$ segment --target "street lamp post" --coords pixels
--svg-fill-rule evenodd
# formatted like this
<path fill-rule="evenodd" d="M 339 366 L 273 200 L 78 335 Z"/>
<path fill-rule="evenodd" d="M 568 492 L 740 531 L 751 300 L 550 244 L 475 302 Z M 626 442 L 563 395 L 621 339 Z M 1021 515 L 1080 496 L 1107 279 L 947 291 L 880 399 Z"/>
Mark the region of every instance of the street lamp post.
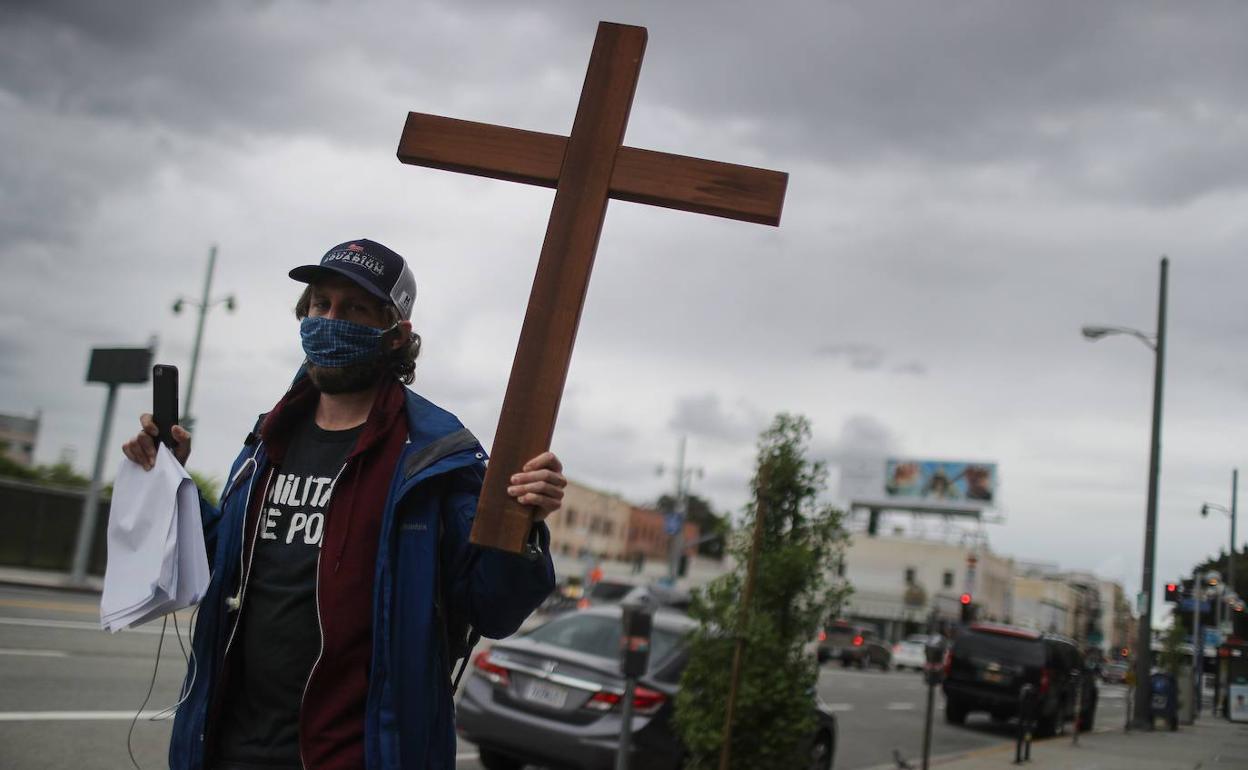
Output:
<path fill-rule="evenodd" d="M 202 300 L 198 301 L 185 297 L 178 297 L 171 308 L 175 314 L 180 314 L 184 305 L 190 305 L 198 309 L 198 316 L 196 334 L 193 344 L 191 366 L 183 408 L 183 415 L 180 423 L 188 432 L 193 430 L 194 422 L 192 403 L 206 316 L 209 309 L 218 304 L 224 304 L 228 312 L 233 312 L 236 307 L 236 300 L 233 294 L 214 300 L 210 299 L 210 293 L 218 247 L 214 244 L 210 250 L 208 265 L 202 292 Z"/>
<path fill-rule="evenodd" d="M 1236 468 L 1232 470 L 1232 481 L 1231 504 L 1229 509 L 1219 504 L 1206 502 L 1202 504 L 1201 513 L 1202 517 L 1207 517 L 1210 510 L 1220 511 L 1228 516 L 1230 520 L 1230 541 L 1227 562 L 1227 570 L 1226 583 L 1229 587 L 1231 592 L 1236 592 L 1235 574 L 1235 556 L 1237 512 L 1237 484 L 1238 472 Z"/>
<path fill-rule="evenodd" d="M 1137 330 L 1110 326 L 1085 326 L 1082 331 L 1085 338 L 1093 341 L 1112 334 L 1126 334 L 1137 338 L 1154 351 L 1155 358 L 1151 437 L 1142 582 L 1144 602 L 1141 612 L 1137 641 L 1134 711 L 1136 726 L 1143 728 L 1150 725 L 1150 678 L 1152 665 L 1151 634 L 1158 488 L 1160 464 L 1160 439 L 1163 396 L 1168 276 L 1168 257 L 1163 256 L 1160 262 L 1160 278 L 1156 334 L 1151 336 Z"/>

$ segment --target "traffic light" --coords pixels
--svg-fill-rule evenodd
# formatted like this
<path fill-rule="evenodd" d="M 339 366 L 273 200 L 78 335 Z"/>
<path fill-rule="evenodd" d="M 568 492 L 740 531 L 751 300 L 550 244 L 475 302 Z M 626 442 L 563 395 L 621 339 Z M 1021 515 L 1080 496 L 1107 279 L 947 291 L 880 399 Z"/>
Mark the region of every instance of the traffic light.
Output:
<path fill-rule="evenodd" d="M 961 607 L 961 623 L 966 624 L 973 622 L 975 614 L 975 606 L 972 600 L 972 595 L 969 593 L 963 593 L 959 599 Z"/>
<path fill-rule="evenodd" d="M 1165 602 L 1178 603 L 1182 598 L 1179 584 L 1172 582 L 1170 582 L 1165 585 Z"/>

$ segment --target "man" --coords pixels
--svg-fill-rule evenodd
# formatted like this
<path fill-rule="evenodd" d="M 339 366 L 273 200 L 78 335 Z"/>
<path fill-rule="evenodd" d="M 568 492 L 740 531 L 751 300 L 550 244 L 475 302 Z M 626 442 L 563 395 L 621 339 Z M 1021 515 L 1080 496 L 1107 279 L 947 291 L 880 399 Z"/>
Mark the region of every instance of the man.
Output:
<path fill-rule="evenodd" d="M 224 485 L 219 509 L 200 499 L 212 580 L 198 611 L 191 660 L 171 739 L 170 767 L 224 770 L 346 770 L 350 768 L 452 768 L 456 765 L 451 670 L 455 657 L 465 654 L 474 632 L 496 639 L 511 634 L 555 586 L 544 517 L 558 509 L 566 483 L 558 458 L 546 451 L 510 479 L 509 494 L 537 512 L 526 556 L 476 548 L 467 542 L 484 473 L 485 452 L 455 417 L 408 390 L 421 340 L 409 322 L 417 285 L 400 255 L 369 239 L 334 246 L 317 264 L 294 268 L 291 277 L 308 285 L 296 306 L 306 363 L 290 389 L 250 434 Z M 126 456 L 150 470 L 156 460 L 156 428 L 149 415 L 141 416 L 142 431 L 122 447 Z M 190 451 L 190 434 L 175 425 L 176 458 L 184 464 Z"/>

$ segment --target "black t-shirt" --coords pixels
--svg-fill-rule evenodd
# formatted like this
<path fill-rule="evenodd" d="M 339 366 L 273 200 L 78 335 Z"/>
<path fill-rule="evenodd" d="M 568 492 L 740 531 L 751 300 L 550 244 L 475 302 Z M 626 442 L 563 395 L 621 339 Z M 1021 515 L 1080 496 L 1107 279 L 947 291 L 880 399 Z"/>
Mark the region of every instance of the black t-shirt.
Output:
<path fill-rule="evenodd" d="M 320 630 L 315 593 L 317 563 L 333 484 L 363 426 L 343 431 L 323 431 L 311 417 L 295 431 L 281 466 L 273 475 L 261 511 L 239 627 L 231 652 L 232 676 L 226 690 L 218 749 L 220 760 L 272 768 L 300 767 L 298 717 L 304 687 L 321 648 Z"/>

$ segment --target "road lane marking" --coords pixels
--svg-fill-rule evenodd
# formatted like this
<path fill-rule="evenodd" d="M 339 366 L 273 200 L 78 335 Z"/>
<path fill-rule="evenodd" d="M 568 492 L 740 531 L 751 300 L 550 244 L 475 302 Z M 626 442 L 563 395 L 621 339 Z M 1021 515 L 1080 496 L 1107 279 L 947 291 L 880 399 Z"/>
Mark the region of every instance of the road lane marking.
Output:
<path fill-rule="evenodd" d="M 828 710 L 834 712 L 845 712 L 852 711 L 854 707 L 852 703 L 824 703 L 823 706 Z"/>
<path fill-rule="evenodd" d="M 136 711 L 45 711 L 23 712 L 0 712 L 0 722 L 59 721 L 130 721 L 135 719 Z M 138 720 L 149 720 L 168 711 L 139 711 Z"/>
<path fill-rule="evenodd" d="M 0 648 L 0 655 L 24 656 L 43 657 L 68 657 L 69 653 L 63 651 L 49 650 L 14 649 Z"/>
<path fill-rule="evenodd" d="M 0 617 L 0 625 L 6 625 L 45 628 L 84 630 L 105 633 L 98 623 L 94 623 L 82 621 L 43 619 L 8 617 Z M 134 633 L 161 634 L 160 626 L 125 629 L 122 633 Z"/>
<path fill-rule="evenodd" d="M 16 599 L 0 599 L 0 607 L 11 607 L 31 609 L 40 609 L 61 611 L 99 615 L 99 602 L 89 603 L 77 603 Z"/>

